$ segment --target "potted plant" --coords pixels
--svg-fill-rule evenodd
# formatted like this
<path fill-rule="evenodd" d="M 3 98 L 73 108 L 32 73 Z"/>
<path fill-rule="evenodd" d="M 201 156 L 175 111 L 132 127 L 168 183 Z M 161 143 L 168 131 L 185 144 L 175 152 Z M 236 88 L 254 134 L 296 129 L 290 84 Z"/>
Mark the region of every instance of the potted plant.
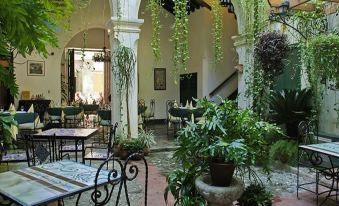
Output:
<path fill-rule="evenodd" d="M 179 147 L 175 150 L 174 157 L 178 162 L 181 162 L 182 167 L 173 171 L 169 174 L 167 179 L 168 185 L 165 196 L 168 192 L 172 193 L 178 204 L 188 201 L 197 202 L 196 205 L 203 204 L 204 200 L 198 193 L 194 183 L 197 178 L 203 174 L 210 173 L 215 170 L 224 173 L 224 169 L 217 168 L 213 168 L 215 163 L 231 163 L 240 173 L 251 171 L 248 175 L 253 175 L 253 180 L 256 178 L 250 166 L 256 164 L 260 164 L 265 168 L 269 161 L 269 146 L 266 140 L 266 136 L 275 132 L 280 132 L 279 128 L 269 123 L 262 121 L 255 113 L 250 110 L 238 110 L 237 105 L 231 101 L 225 100 L 219 105 L 212 103 L 205 98 L 197 101 L 197 106 L 201 108 L 205 111 L 202 117 L 205 120 L 198 123 L 187 122 L 187 126 L 178 132 L 178 141 Z M 227 176 L 232 179 L 233 175 L 231 171 Z M 214 185 L 220 186 L 216 182 Z"/>
<path fill-rule="evenodd" d="M 155 140 L 154 139 L 154 134 L 152 130 L 140 130 L 138 136 L 138 138 L 141 144 L 143 145 L 144 149 L 143 151 L 145 156 L 147 156 L 149 154 L 151 146 L 156 144 Z"/>
<path fill-rule="evenodd" d="M 247 156 L 248 152 L 245 144 L 243 139 L 238 139 L 233 141 L 229 143 L 224 140 L 224 139 L 219 137 L 219 140 L 218 140 L 208 147 L 209 153 L 210 151 L 211 160 L 209 164 L 210 170 L 210 174 L 213 185 L 218 186 L 229 186 L 232 180 L 235 168 L 245 163 Z"/>
<path fill-rule="evenodd" d="M 113 152 L 114 156 L 119 156 L 120 150 L 120 141 L 124 140 L 123 139 L 123 136 L 120 134 L 118 135 L 114 138 L 113 145 Z"/>
<path fill-rule="evenodd" d="M 144 146 L 141 144 L 139 140 L 135 138 L 136 139 L 130 138 L 132 139 L 127 139 L 123 140 L 120 144 L 120 150 L 119 155 L 120 159 L 124 160 L 127 159 L 128 156 L 135 153 L 139 153 L 139 154 L 143 155 Z M 140 156 L 136 156 L 132 159 L 135 160 L 139 160 L 141 159 Z"/>

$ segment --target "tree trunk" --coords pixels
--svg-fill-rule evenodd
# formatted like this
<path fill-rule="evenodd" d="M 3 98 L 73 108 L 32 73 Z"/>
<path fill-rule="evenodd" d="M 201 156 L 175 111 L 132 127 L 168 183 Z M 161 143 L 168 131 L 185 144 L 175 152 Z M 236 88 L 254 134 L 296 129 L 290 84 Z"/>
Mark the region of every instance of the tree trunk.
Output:
<path fill-rule="evenodd" d="M 131 134 L 130 123 L 129 106 L 129 88 L 127 88 L 126 91 L 126 105 L 127 121 L 128 137 L 129 138 L 131 138 Z"/>

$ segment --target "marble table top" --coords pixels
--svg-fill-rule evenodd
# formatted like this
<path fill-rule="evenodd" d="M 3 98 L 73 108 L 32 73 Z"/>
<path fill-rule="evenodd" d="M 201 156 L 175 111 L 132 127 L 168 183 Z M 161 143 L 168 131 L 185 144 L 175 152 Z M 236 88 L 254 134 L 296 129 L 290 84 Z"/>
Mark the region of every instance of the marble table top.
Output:
<path fill-rule="evenodd" d="M 329 143 L 325 143 L 317 144 L 306 145 L 298 146 L 301 148 L 310 150 L 321 153 L 335 157 L 338 157 L 339 159 L 339 142 L 333 142 Z"/>
<path fill-rule="evenodd" d="M 53 128 L 33 135 L 37 138 L 49 137 L 54 135 L 55 133 L 56 138 L 80 138 L 86 139 L 90 137 L 96 133 L 97 129 L 76 128 L 75 128 Z"/>
<path fill-rule="evenodd" d="M 0 173 L 0 194 L 8 198 L 21 205 L 28 206 L 38 205 L 54 201 L 70 195 L 82 192 L 94 188 L 95 174 L 96 176 L 97 169 L 86 165 L 67 160 L 66 160 L 56 162 L 33 167 L 26 168 L 15 171 Z M 108 171 L 102 170 L 99 175 L 98 181 L 98 185 L 108 183 Z"/>

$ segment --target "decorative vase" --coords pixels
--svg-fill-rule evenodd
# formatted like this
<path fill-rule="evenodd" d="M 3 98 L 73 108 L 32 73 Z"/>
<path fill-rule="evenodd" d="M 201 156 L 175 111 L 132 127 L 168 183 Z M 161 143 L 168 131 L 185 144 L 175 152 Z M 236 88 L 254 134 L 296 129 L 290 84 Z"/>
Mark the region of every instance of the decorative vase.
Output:
<path fill-rule="evenodd" d="M 212 161 L 210 164 L 210 172 L 212 184 L 215 186 L 219 186 L 223 187 L 225 186 L 229 186 L 231 183 L 235 168 L 235 166 L 233 163 L 217 162 Z"/>

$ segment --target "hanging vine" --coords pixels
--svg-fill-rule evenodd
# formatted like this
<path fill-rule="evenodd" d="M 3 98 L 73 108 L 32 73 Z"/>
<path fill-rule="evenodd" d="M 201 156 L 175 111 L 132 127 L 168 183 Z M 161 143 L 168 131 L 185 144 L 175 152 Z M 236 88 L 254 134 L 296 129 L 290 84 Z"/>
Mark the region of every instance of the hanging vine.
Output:
<path fill-rule="evenodd" d="M 188 4 L 186 0 L 174 0 L 174 15 L 175 13 L 174 31 L 172 36 L 172 40 L 174 43 L 174 56 L 173 54 L 174 68 L 173 72 L 175 83 L 177 84 L 179 76 L 180 76 L 181 72 L 186 72 L 187 70 L 189 57 L 188 36 L 188 14 L 187 10 Z"/>
<path fill-rule="evenodd" d="M 212 9 L 213 25 L 213 35 L 214 39 L 213 41 L 214 51 L 214 55 L 215 61 L 216 63 L 220 62 L 223 58 L 222 39 L 222 31 L 223 27 L 222 22 L 222 13 L 221 9 L 220 2 L 219 0 L 213 0 L 211 4 Z"/>
<path fill-rule="evenodd" d="M 150 11 L 151 12 L 152 24 L 153 29 L 152 32 L 152 39 L 151 43 L 154 59 L 155 57 L 155 62 L 159 62 L 161 58 L 160 51 L 160 31 L 161 27 L 160 23 L 161 9 L 161 1 L 159 0 L 149 0 L 148 7 L 147 7 Z"/>

